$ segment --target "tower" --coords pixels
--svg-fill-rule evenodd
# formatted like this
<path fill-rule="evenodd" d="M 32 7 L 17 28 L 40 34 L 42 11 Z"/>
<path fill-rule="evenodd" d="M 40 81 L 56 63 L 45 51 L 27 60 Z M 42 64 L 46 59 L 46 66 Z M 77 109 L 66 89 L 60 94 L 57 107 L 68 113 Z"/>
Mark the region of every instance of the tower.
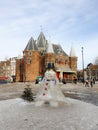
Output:
<path fill-rule="evenodd" d="M 55 54 L 53 49 L 53 45 L 49 42 L 47 48 L 45 56 L 45 64 L 46 68 L 49 67 L 50 68 L 54 68 L 55 64 Z"/>
<path fill-rule="evenodd" d="M 74 71 L 77 71 L 77 57 L 75 53 L 74 47 L 72 46 L 70 51 L 69 58 L 69 64 L 70 68 Z"/>
<path fill-rule="evenodd" d="M 39 62 L 39 54 L 37 46 L 33 38 L 31 37 L 26 47 L 23 52 L 23 54 L 24 58 L 23 56 L 25 63 L 25 72 L 24 73 L 26 82 L 27 81 L 34 81 L 39 74 L 39 65 L 40 67 Z"/>
<path fill-rule="evenodd" d="M 18 74 L 16 78 L 17 79 L 20 81 L 35 81 L 37 76 L 39 75 L 39 65 L 40 67 L 39 63 L 40 65 L 39 61 L 39 57 L 40 59 L 38 49 L 36 44 L 33 38 L 31 37 L 28 43 L 23 52 L 23 59 L 21 59 L 20 65 L 17 65 L 18 68 L 16 69 Z M 18 71 L 19 69 L 19 73 Z"/>

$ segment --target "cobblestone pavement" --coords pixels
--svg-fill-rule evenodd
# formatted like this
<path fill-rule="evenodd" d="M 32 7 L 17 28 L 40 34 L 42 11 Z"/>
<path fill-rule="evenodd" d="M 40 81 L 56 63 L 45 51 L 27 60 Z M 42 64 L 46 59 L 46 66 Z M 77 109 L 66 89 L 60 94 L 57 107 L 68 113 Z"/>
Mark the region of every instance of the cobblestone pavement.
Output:
<path fill-rule="evenodd" d="M 81 100 L 87 102 L 94 104 L 98 106 L 98 82 L 96 82 L 96 84 L 92 87 L 94 88 L 89 87 L 85 87 L 85 85 L 81 83 L 74 84 L 72 83 L 68 83 L 65 85 L 61 83 L 59 86 L 60 86 L 63 92 L 66 97 L 70 97 L 72 98 Z M 32 83 L 25 83 L 17 82 L 19 83 L 15 83 L 1 84 L 0 87 L 0 100 L 10 99 L 15 98 L 17 98 L 21 96 L 24 90 L 24 88 L 25 88 L 29 85 L 31 87 L 34 94 L 35 96 L 36 94 L 39 90 L 40 86 L 39 84 L 35 84 L 34 82 Z"/>

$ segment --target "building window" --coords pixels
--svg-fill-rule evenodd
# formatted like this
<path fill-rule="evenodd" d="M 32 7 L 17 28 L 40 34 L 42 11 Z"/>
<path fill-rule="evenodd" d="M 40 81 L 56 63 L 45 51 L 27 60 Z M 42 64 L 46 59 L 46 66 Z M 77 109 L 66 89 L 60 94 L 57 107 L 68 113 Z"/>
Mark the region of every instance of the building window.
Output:
<path fill-rule="evenodd" d="M 68 64 L 68 60 L 65 60 L 65 64 Z"/>
<path fill-rule="evenodd" d="M 58 58 L 56 58 L 55 61 L 55 63 L 58 63 Z"/>
<path fill-rule="evenodd" d="M 30 64 L 31 62 L 31 58 L 27 58 L 27 63 Z"/>
<path fill-rule="evenodd" d="M 32 52 L 31 51 L 27 53 L 29 54 L 27 55 L 32 56 Z"/>
<path fill-rule="evenodd" d="M 58 55 L 62 55 L 62 51 L 59 47 L 59 49 L 57 49 L 57 53 Z"/>
<path fill-rule="evenodd" d="M 60 63 L 62 63 L 62 61 L 64 60 L 60 59 Z"/>

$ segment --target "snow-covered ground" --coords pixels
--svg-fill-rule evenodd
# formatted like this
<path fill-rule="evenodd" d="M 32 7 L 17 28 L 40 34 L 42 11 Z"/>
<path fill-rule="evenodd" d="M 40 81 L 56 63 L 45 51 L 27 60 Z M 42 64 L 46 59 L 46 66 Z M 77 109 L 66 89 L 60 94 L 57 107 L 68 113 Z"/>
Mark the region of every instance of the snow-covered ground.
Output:
<path fill-rule="evenodd" d="M 65 98 L 65 102 L 69 102 L 70 103 L 60 104 L 60 106 L 55 108 L 50 106 L 48 105 L 50 104 L 45 104 L 44 106 L 38 107 L 35 106 L 34 102 L 30 103 L 23 100 L 24 99 L 17 98 L 15 99 L 13 99 L 0 101 L 0 130 L 98 130 L 98 106 L 94 106 L 94 105 L 77 100 L 68 98 Z"/>

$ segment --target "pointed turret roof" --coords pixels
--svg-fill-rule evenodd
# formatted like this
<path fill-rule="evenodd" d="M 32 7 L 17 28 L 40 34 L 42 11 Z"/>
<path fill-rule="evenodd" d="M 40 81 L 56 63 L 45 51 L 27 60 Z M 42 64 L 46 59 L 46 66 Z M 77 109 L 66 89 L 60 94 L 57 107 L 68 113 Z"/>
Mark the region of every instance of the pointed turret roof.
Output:
<path fill-rule="evenodd" d="M 25 49 L 26 50 L 38 50 L 37 46 L 33 38 L 31 37 Z"/>
<path fill-rule="evenodd" d="M 37 46 L 40 47 L 45 47 L 46 45 L 46 39 L 43 33 L 44 32 L 41 32 L 36 42 L 37 42 Z"/>
<path fill-rule="evenodd" d="M 76 54 L 73 46 L 72 45 L 69 56 L 72 57 L 76 57 Z"/>
<path fill-rule="evenodd" d="M 54 53 L 53 46 L 51 43 L 52 42 L 49 42 L 47 48 L 47 53 Z"/>

